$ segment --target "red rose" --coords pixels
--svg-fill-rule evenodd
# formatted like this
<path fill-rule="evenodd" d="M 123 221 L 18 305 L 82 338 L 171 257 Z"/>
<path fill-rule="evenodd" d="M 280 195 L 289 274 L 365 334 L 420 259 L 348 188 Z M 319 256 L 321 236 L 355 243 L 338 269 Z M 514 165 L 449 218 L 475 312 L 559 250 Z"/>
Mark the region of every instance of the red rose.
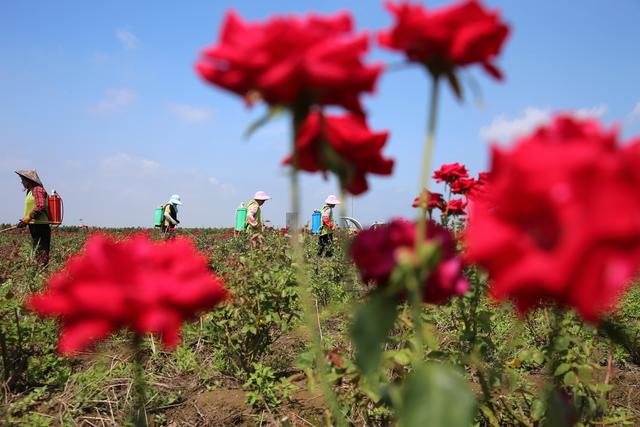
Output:
<path fill-rule="evenodd" d="M 357 267 L 364 282 L 372 282 L 379 286 L 386 286 L 391 274 L 396 267 L 398 250 L 402 248 L 414 248 L 417 229 L 415 223 L 397 219 L 390 223 L 380 226 L 373 230 L 362 231 L 356 237 L 350 250 L 350 254 Z M 462 273 L 462 261 L 457 254 L 455 240 L 449 231 L 430 220 L 427 225 L 426 237 L 428 242 L 438 242 L 440 253 L 439 263 L 428 276 L 423 288 L 423 302 L 438 304 L 444 303 L 454 296 L 464 294 L 468 288 L 468 283 Z"/>
<path fill-rule="evenodd" d="M 443 209 L 445 203 L 443 199 L 443 195 L 441 193 L 431 192 L 425 189 L 419 196 L 420 197 L 415 198 L 412 207 L 417 208 L 423 206 L 427 197 L 427 191 L 429 195 L 426 209 L 430 212 L 434 209 L 437 208 Z"/>
<path fill-rule="evenodd" d="M 479 197 L 480 197 L 484 194 L 489 178 L 489 173 L 485 172 L 478 173 L 478 177 L 472 189 L 467 194 L 468 199 L 471 201 L 475 201 Z"/>
<path fill-rule="evenodd" d="M 477 1 L 470 0 L 428 11 L 421 5 L 404 2 L 399 4 L 388 2 L 385 7 L 396 17 L 396 23 L 391 29 L 379 34 L 379 41 L 382 46 L 392 49 L 403 51 L 409 60 L 426 65 L 430 71 L 437 74 L 453 72 L 455 66 L 465 66 L 473 64 L 481 64 L 489 74 L 498 79 L 502 79 L 502 74 L 493 63 L 509 33 L 509 27 L 501 21 L 498 13 L 486 9 Z"/>
<path fill-rule="evenodd" d="M 458 163 L 453 163 L 451 164 L 443 164 L 440 169 L 434 172 L 433 177 L 437 182 L 444 182 L 451 183 L 461 178 L 468 178 L 468 172 L 465 166 Z"/>
<path fill-rule="evenodd" d="M 551 124 L 542 127 L 529 136 L 521 138 L 510 150 L 493 147 L 491 178 L 482 196 L 473 204 L 466 239 L 468 258 L 487 268 L 492 281 L 491 292 L 497 300 L 511 299 L 522 313 L 545 301 L 551 301 L 578 311 L 585 320 L 595 321 L 614 306 L 636 272 L 640 262 L 640 141 L 624 147 L 618 140 L 617 131 L 604 131 L 596 120 L 578 120 L 569 116 L 557 116 Z"/>
<path fill-rule="evenodd" d="M 205 49 L 195 67 L 197 72 L 207 81 L 244 97 L 249 101 L 257 95 L 271 105 L 291 106 L 299 102 L 314 103 L 324 105 L 338 105 L 357 113 L 363 113 L 358 96 L 364 92 L 373 92 L 378 77 L 383 67 L 379 65 L 366 66 L 361 60 L 368 49 L 368 38 L 366 34 L 354 35 L 352 29 L 353 25 L 351 16 L 346 13 L 330 16 L 310 15 L 306 17 L 275 17 L 263 23 L 245 23 L 235 12 L 229 11 L 226 16 L 222 29 L 219 43 Z"/>
<path fill-rule="evenodd" d="M 450 184 L 451 193 L 456 194 L 468 194 L 474 191 L 476 184 L 476 180 L 473 178 L 461 178 L 454 181 Z"/>
<path fill-rule="evenodd" d="M 193 318 L 200 312 L 211 308 L 227 298 L 228 293 L 223 284 L 209 269 L 207 258 L 198 252 L 191 240 L 180 238 L 160 243 L 151 241 L 145 236 L 137 236 L 117 242 L 106 236 L 93 235 L 87 242 L 83 252 L 70 258 L 63 269 L 50 278 L 44 293 L 31 295 L 25 304 L 41 316 L 56 317 L 60 319 L 62 329 L 59 340 L 59 350 L 64 354 L 72 354 L 82 350 L 95 341 L 105 338 L 121 328 L 127 328 L 141 335 L 149 333 L 161 334 L 162 341 L 167 348 L 174 348 L 179 342 L 180 329 L 183 322 Z"/>
<path fill-rule="evenodd" d="M 448 215 L 459 216 L 466 215 L 465 209 L 467 205 L 467 201 L 460 199 L 450 199 L 446 205 L 443 215 Z"/>
<path fill-rule="evenodd" d="M 480 186 L 484 186 L 488 183 L 490 175 L 488 172 L 481 172 L 478 174 L 477 185 Z"/>
<path fill-rule="evenodd" d="M 372 132 L 367 126 L 363 117 L 350 114 L 338 116 L 325 116 L 318 112 L 311 112 L 300 131 L 296 142 L 298 151 L 298 168 L 310 172 L 331 170 L 338 175 L 344 187 L 351 193 L 355 195 L 365 192 L 368 188 L 366 173 L 372 173 L 380 175 L 390 175 L 392 172 L 394 160 L 383 157 L 381 151 L 386 143 L 388 136 L 388 132 Z M 290 155 L 284 160 L 284 164 L 290 164 L 292 160 Z"/>

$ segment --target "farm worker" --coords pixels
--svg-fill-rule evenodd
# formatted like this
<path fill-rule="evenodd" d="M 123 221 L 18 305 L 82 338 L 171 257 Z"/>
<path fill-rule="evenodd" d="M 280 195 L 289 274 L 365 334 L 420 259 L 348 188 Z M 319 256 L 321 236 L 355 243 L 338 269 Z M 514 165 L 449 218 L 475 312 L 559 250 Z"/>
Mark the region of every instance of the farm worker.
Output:
<path fill-rule="evenodd" d="M 35 170 L 19 170 L 15 172 L 21 178 L 22 184 L 26 192 L 25 206 L 23 216 L 18 225 L 19 229 L 28 226 L 36 256 L 37 263 L 42 267 L 46 267 L 49 261 L 51 230 L 49 222 L 48 209 L 48 196 L 40 178 Z"/>
<path fill-rule="evenodd" d="M 164 206 L 163 213 L 163 219 L 161 228 L 164 234 L 165 238 L 174 238 L 175 228 L 180 222 L 178 219 L 178 206 L 182 205 L 182 203 L 179 195 L 175 194 L 171 196 L 171 197 L 168 203 Z"/>
<path fill-rule="evenodd" d="M 272 198 L 266 192 L 262 191 L 257 191 L 254 196 L 253 200 L 250 201 L 247 205 L 247 216 L 245 224 L 245 231 L 252 234 L 259 233 L 263 232 L 263 225 L 261 219 L 261 207 L 265 201 Z"/>
<path fill-rule="evenodd" d="M 340 202 L 335 195 L 329 195 L 326 199 L 324 205 L 321 210 L 321 218 L 319 242 L 318 256 L 324 256 L 331 257 L 333 253 L 333 232 L 336 228 L 336 225 L 334 221 L 333 208 Z"/>

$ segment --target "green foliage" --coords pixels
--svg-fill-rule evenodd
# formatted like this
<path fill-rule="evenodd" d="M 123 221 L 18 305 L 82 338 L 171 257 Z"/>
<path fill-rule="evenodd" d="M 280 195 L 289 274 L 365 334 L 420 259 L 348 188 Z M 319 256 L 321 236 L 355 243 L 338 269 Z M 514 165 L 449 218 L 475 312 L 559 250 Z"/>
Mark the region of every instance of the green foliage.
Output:
<path fill-rule="evenodd" d="M 521 425 L 546 425 L 577 420 L 579 425 L 631 425 L 634 421 L 619 380 L 605 380 L 611 355 L 614 373 L 636 368 L 640 333 L 640 287 L 632 287 L 615 314 L 597 327 L 586 325 L 570 313 L 559 318 L 551 307 L 543 307 L 525 317 L 518 317 L 508 304 L 498 306 L 487 297 L 487 278 L 472 268 L 466 272 L 472 288 L 468 294 L 442 306 L 423 306 L 425 352 L 418 354 L 413 322 L 406 304 L 388 301 L 361 283 L 345 256 L 349 237 L 339 234 L 333 258 L 316 258 L 316 236 L 304 236 L 307 271 L 317 310 L 330 382 L 348 419 L 355 425 L 409 425 L 424 422 L 488 426 Z M 256 412 L 291 413 L 298 383 L 305 375 L 312 393 L 319 394 L 318 362 L 308 348 L 308 330 L 301 325 L 295 270 L 289 250 L 288 236 L 269 230 L 261 240 L 234 235 L 228 230 L 184 230 L 209 257 L 213 270 L 226 281 L 234 299 L 183 328 L 181 345 L 172 353 L 165 352 L 158 341 L 145 340 L 148 418 L 159 425 L 173 421 L 172 408 L 189 407 L 191 397 L 205 390 L 245 387 L 247 399 Z M 22 307 L 26 295 L 42 288 L 47 274 L 32 263 L 28 238 L 6 234 L 0 236 L 0 367 L 4 376 L 0 425 L 79 425 L 102 417 L 107 425 L 125 425 L 132 405 L 130 335 L 120 332 L 98 346 L 95 353 L 75 359 L 62 358 L 55 352 L 58 330 L 56 321 L 38 319 Z M 56 229 L 50 271 L 54 271 L 83 245 L 88 230 Z M 325 403 L 319 398 L 317 415 L 306 418 L 315 424 L 322 424 Z M 122 237 L 126 231 L 102 230 Z M 440 410 L 453 406 L 456 412 Z"/>
<path fill-rule="evenodd" d="M 397 306 L 395 301 L 391 301 L 383 294 L 379 292 L 370 296 L 365 303 L 361 305 L 356 313 L 351 332 L 351 338 L 356 350 L 355 355 L 355 361 L 365 377 L 369 377 L 373 372 L 377 371 L 381 359 L 382 351 L 382 346 L 387 340 L 390 332 L 394 325 L 398 312 Z"/>
<path fill-rule="evenodd" d="M 70 373 L 70 368 L 68 362 L 55 354 L 56 341 L 50 338 L 57 335 L 55 322 L 44 321 L 28 312 L 23 308 L 24 294 L 18 295 L 14 289 L 17 285 L 10 280 L 0 285 L 0 358 L 3 382 L 9 390 L 21 391 L 31 387 L 46 385 L 56 387 L 63 385 Z"/>
<path fill-rule="evenodd" d="M 286 379 L 277 380 L 275 374 L 270 367 L 255 362 L 252 366 L 253 370 L 246 381 L 243 386 L 247 390 L 247 403 L 258 408 L 276 408 L 280 406 L 284 400 L 288 399 L 289 395 L 297 388 Z"/>
<path fill-rule="evenodd" d="M 215 269 L 223 275 L 233 295 L 233 302 L 210 313 L 205 322 L 205 339 L 212 347 L 220 350 L 230 363 L 229 372 L 247 376 L 252 370 L 252 365 L 260 360 L 283 334 L 289 331 L 294 321 L 300 317 L 300 311 L 297 288 L 290 254 L 285 245 L 286 240 L 276 237 L 270 245 L 243 240 L 244 249 L 236 259 L 230 260 L 229 265 L 214 265 Z"/>
<path fill-rule="evenodd" d="M 471 426 L 474 417 L 476 402 L 468 383 L 460 373 L 449 366 L 432 364 L 422 365 L 408 375 L 404 381 L 400 394 L 401 398 L 398 403 L 399 409 L 397 413 L 399 425 L 404 426 L 461 427 Z"/>

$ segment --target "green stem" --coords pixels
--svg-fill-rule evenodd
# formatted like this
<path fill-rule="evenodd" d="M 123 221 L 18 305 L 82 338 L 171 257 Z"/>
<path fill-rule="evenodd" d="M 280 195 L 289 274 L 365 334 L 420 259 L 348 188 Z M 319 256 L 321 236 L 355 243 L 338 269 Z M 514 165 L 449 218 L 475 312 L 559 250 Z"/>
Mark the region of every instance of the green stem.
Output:
<path fill-rule="evenodd" d="M 559 380 L 554 375 L 557 368 L 561 363 L 561 359 L 555 350 L 556 343 L 562 332 L 562 324 L 565 314 L 558 309 L 554 307 L 553 312 L 553 320 L 551 326 L 550 324 L 551 329 L 549 333 L 548 341 L 546 350 L 547 364 L 547 371 L 549 378 L 553 378 L 554 386 L 557 387 L 560 385 Z"/>
<path fill-rule="evenodd" d="M 422 303 L 421 292 L 417 276 L 415 275 L 410 275 L 408 284 L 412 321 L 414 325 L 415 337 L 415 344 L 416 346 L 414 356 L 414 368 L 421 362 L 424 355 L 425 342 L 422 319 Z"/>
<path fill-rule="evenodd" d="M 427 130 L 424 143 L 419 189 L 419 194 L 424 190 L 428 190 L 429 184 L 429 179 L 432 161 L 435 142 L 435 136 L 437 117 L 437 112 L 439 92 L 438 75 L 433 75 Z M 425 240 L 427 206 L 429 201 L 429 193 L 426 191 L 425 204 L 420 207 L 420 215 L 418 219 L 418 226 L 417 247 L 420 248 Z"/>
<path fill-rule="evenodd" d="M 147 423 L 145 407 L 146 403 L 146 386 L 144 366 L 144 355 L 142 347 L 142 337 L 136 333 L 133 338 L 132 344 L 134 353 L 133 364 L 133 416 L 132 416 L 135 427 L 146 427 Z"/>
<path fill-rule="evenodd" d="M 297 277 L 302 305 L 304 320 L 311 333 L 311 343 L 316 362 L 318 364 L 320 380 L 324 395 L 328 402 L 335 422 L 340 427 L 349 426 L 341 412 L 337 397 L 327 377 L 328 368 L 320 336 L 320 331 L 315 318 L 315 307 L 305 267 L 304 250 L 300 238 L 299 220 L 300 202 L 300 195 L 298 177 L 298 166 L 299 154 L 297 149 L 296 140 L 299 130 L 309 113 L 310 108 L 308 104 L 303 103 L 293 108 L 292 115 L 292 164 L 290 177 L 291 195 L 291 209 L 293 213 L 293 220 L 291 238 L 292 249 L 297 271 Z"/>
<path fill-rule="evenodd" d="M 347 197 L 353 197 L 351 196 L 347 196 L 345 189 L 340 184 L 339 186 L 339 192 L 341 205 L 340 203 L 339 208 L 339 212 L 340 218 L 348 217 L 347 212 Z"/>
<path fill-rule="evenodd" d="M 416 241 L 416 251 L 419 259 L 421 259 L 423 250 L 426 242 L 426 224 L 427 208 L 429 200 L 428 184 L 435 142 L 435 131 L 437 118 L 438 94 L 438 75 L 433 75 L 432 80 L 432 86 L 429 110 L 429 115 L 422 160 L 422 166 L 420 178 L 419 194 L 426 189 L 425 200 L 421 207 L 418 222 Z M 411 309 L 415 332 L 417 358 L 422 358 L 424 351 L 424 345 L 425 341 L 423 333 L 422 318 L 422 304 L 421 285 L 426 279 L 427 272 L 425 274 L 422 268 L 418 268 L 417 273 L 412 280 L 409 281 L 408 286 Z"/>

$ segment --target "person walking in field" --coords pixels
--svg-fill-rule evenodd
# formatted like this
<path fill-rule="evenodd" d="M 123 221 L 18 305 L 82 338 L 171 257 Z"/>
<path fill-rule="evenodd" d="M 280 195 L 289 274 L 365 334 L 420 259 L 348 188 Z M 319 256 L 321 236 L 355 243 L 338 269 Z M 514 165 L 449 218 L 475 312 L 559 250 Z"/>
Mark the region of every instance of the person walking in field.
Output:
<path fill-rule="evenodd" d="M 320 232 L 319 243 L 318 256 L 323 257 L 331 257 L 333 254 L 333 233 L 337 227 L 334 220 L 333 209 L 340 202 L 335 195 L 329 195 L 326 199 L 324 205 L 321 210 Z"/>
<path fill-rule="evenodd" d="M 164 206 L 163 211 L 163 219 L 161 229 L 164 234 L 165 239 L 169 239 L 175 237 L 175 230 L 177 226 L 180 222 L 178 219 L 178 206 L 182 205 L 182 203 L 179 195 L 175 194 L 171 196 L 171 197 L 168 203 Z"/>
<path fill-rule="evenodd" d="M 48 196 L 40 178 L 35 170 L 19 170 L 15 172 L 20 178 L 25 191 L 26 191 L 26 196 L 23 216 L 16 227 L 21 228 L 28 227 L 32 239 L 32 243 L 38 265 L 45 268 L 49 263 L 49 259 L 51 242 L 51 230 L 48 212 Z"/>
<path fill-rule="evenodd" d="M 251 234 L 262 233 L 263 229 L 263 224 L 261 220 L 261 207 L 266 200 L 270 200 L 272 198 L 266 192 L 262 191 L 257 191 L 254 196 L 253 200 L 250 201 L 247 205 L 247 215 L 245 225 L 245 231 Z"/>

